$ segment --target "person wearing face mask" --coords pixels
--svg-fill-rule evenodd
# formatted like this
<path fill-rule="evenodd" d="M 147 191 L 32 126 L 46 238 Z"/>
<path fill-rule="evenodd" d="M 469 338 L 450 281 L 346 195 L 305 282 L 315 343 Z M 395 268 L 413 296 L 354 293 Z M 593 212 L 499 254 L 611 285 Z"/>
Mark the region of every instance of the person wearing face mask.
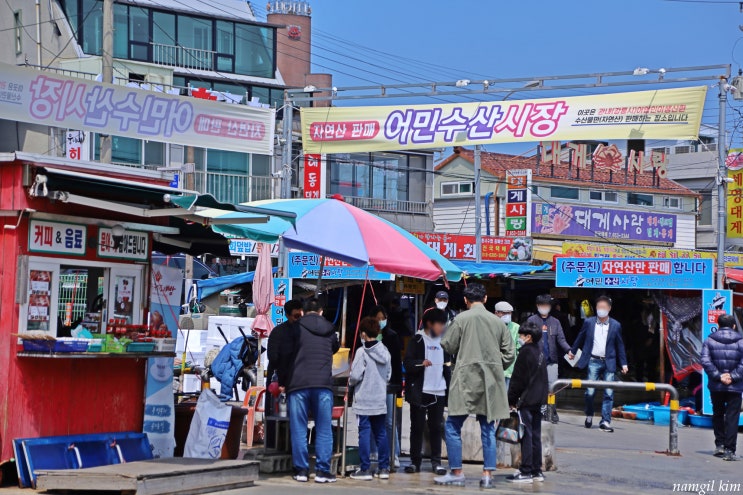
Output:
<path fill-rule="evenodd" d="M 542 338 L 540 341 L 547 365 L 548 380 L 550 385 L 558 379 L 558 365 L 560 357 L 570 351 L 570 347 L 565 338 L 564 331 L 560 322 L 554 316 L 550 316 L 552 309 L 552 297 L 548 294 L 543 294 L 536 297 L 536 305 L 538 313 L 529 317 L 527 321 L 535 324 L 542 332 Z M 553 404 L 550 416 L 552 423 L 556 423 L 560 420 Z M 544 415 L 547 412 L 545 407 Z"/>
<path fill-rule="evenodd" d="M 394 456 L 391 457 L 393 461 L 393 468 L 400 468 L 399 460 L 400 448 L 399 434 L 402 416 L 402 411 L 396 407 L 395 400 L 402 392 L 402 346 L 399 336 L 396 331 L 390 328 L 388 314 L 385 308 L 380 305 L 374 307 L 370 313 L 372 317 L 378 320 L 381 331 L 377 337 L 387 349 L 391 356 L 391 377 L 389 381 L 387 392 L 387 414 L 386 418 L 387 438 L 394 447 Z M 393 433 L 393 414 L 397 414 L 396 428 L 397 432 Z M 372 441 L 372 458 L 377 452 L 377 445 Z"/>
<path fill-rule="evenodd" d="M 435 306 L 436 308 L 445 312 L 447 319 L 447 324 L 451 323 L 456 315 L 456 312 L 449 307 L 449 294 L 445 291 L 442 290 L 437 292 L 434 299 Z"/>
<path fill-rule="evenodd" d="M 495 315 L 499 317 L 506 325 L 516 345 L 516 350 L 517 354 L 520 347 L 519 340 L 519 324 L 512 321 L 512 317 L 513 309 L 512 305 L 505 301 L 501 301 L 495 304 Z M 511 377 L 514 369 L 515 363 L 505 370 L 506 387 L 509 386 Z"/>
<path fill-rule="evenodd" d="M 621 367 L 622 374 L 626 374 L 628 370 L 626 354 L 622 338 L 622 328 L 620 323 L 609 316 L 613 300 L 607 296 L 603 295 L 596 298 L 596 316 L 587 318 L 572 348 L 568 354 L 569 359 L 573 359 L 578 349 L 582 349 L 582 354 L 575 367 L 582 369 L 588 368 L 587 380 L 614 381 L 617 368 Z M 611 426 L 611 416 L 613 405 L 613 389 L 605 389 L 601 412 L 600 430 L 609 433 L 615 431 Z M 595 389 L 588 388 L 585 393 L 586 407 L 585 428 L 590 429 L 593 421 Z"/>

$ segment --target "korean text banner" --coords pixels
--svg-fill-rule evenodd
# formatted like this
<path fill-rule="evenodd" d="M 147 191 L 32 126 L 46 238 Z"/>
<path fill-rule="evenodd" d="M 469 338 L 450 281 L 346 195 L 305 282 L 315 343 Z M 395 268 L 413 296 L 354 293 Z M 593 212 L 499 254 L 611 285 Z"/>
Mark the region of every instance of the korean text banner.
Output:
<path fill-rule="evenodd" d="M 719 329 L 717 322 L 717 318 L 724 314 L 732 314 L 733 291 L 727 290 L 715 290 L 710 289 L 702 291 L 702 342 L 706 341 L 708 337 Z M 713 414 L 711 398 L 708 386 L 709 377 L 703 371 L 702 376 L 703 380 L 702 387 L 702 409 L 704 414 Z"/>
<path fill-rule="evenodd" d="M 636 92 L 530 100 L 398 106 L 301 108 L 303 147 L 306 153 L 340 153 L 449 147 L 454 145 L 599 139 L 697 139 L 706 91 L 705 86 Z"/>
<path fill-rule="evenodd" d="M 676 241 L 677 215 L 642 211 L 620 210 L 589 206 L 537 203 L 534 207 L 534 214 L 532 218 L 532 234 L 537 235 L 552 235 L 562 237 L 598 238 L 612 240 L 672 243 Z"/>
<path fill-rule="evenodd" d="M 674 259 L 617 258 L 605 259 L 573 258 L 557 258 L 556 263 L 556 287 L 613 288 L 664 289 L 707 289 L 713 287 L 713 259 L 686 260 Z"/>
<path fill-rule="evenodd" d="M 273 154 L 274 110 L 224 103 L 196 98 L 186 97 L 75 78 L 0 63 L 0 114 L 4 119 L 148 140 L 208 148 L 269 155 Z"/>
<path fill-rule="evenodd" d="M 378 271 L 370 266 L 352 266 L 344 262 L 330 258 L 325 258 L 322 278 L 328 280 L 367 280 L 390 281 L 394 280 L 394 275 L 387 273 Z M 305 252 L 290 252 L 288 255 L 288 277 L 294 279 L 317 279 L 319 275 L 321 262 L 321 256 L 316 254 Z"/>

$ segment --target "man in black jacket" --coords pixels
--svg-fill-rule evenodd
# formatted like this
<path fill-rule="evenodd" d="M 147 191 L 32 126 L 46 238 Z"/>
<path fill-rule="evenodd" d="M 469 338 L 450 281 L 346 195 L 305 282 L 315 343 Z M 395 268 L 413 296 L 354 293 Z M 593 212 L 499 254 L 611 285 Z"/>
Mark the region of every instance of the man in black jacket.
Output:
<path fill-rule="evenodd" d="M 532 483 L 536 481 L 545 481 L 541 470 L 542 460 L 541 425 L 542 415 L 541 409 L 546 401 L 548 390 L 548 379 L 545 358 L 539 342 L 543 337 L 542 330 L 535 323 L 527 321 L 518 331 L 521 346 L 515 364 L 508 391 L 508 401 L 511 408 L 520 412 L 521 420 L 524 426 L 524 432 L 521 442 L 521 450 L 522 458 L 519 472 L 506 478 L 508 482 L 521 483 Z"/>
<path fill-rule="evenodd" d="M 447 316 L 444 310 L 434 308 L 426 312 L 422 317 L 423 331 L 412 338 L 406 349 L 404 364 L 406 370 L 405 397 L 410 404 L 411 435 L 410 440 L 410 448 L 411 464 L 404 469 L 406 473 L 420 473 L 422 458 L 423 430 L 428 423 L 432 467 L 434 474 L 443 475 L 447 472 L 441 465 L 441 458 L 444 408 L 451 374 L 451 357 L 441 346 L 440 341 L 447 322 Z"/>
<path fill-rule="evenodd" d="M 268 361 L 267 375 L 269 382 L 273 380 L 273 375 L 276 373 L 279 385 L 284 388 L 288 385 L 292 370 L 295 347 L 295 343 L 297 339 L 298 329 L 297 323 L 303 315 L 303 310 L 302 303 L 297 300 L 290 300 L 285 304 L 284 309 L 286 320 L 274 328 L 269 335 L 267 349 Z"/>
<path fill-rule="evenodd" d="M 287 388 L 293 463 L 295 471 L 294 480 L 307 483 L 309 476 L 309 461 L 307 435 L 308 414 L 311 410 L 315 423 L 316 436 L 315 447 L 317 460 L 315 482 L 320 483 L 331 483 L 336 481 L 336 475 L 331 473 L 330 464 L 333 449 L 332 420 L 333 395 L 332 391 L 333 381 L 332 375 L 333 355 L 339 350 L 339 342 L 333 326 L 322 315 L 323 311 L 319 299 L 313 298 L 306 302 L 304 308 L 305 315 L 298 321 L 298 337 L 293 368 L 301 372 L 293 372 Z"/>

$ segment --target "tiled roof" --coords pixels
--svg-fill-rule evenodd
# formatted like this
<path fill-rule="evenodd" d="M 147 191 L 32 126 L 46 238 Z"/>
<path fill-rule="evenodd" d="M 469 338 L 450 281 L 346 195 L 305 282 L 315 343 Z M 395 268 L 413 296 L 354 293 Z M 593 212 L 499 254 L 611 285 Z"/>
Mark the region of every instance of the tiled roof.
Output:
<path fill-rule="evenodd" d="M 656 193 L 660 191 L 680 195 L 697 196 L 697 193 L 668 178 L 655 179 L 657 184 L 653 185 L 653 174 L 647 171 L 634 177 L 632 173 L 625 179 L 625 171 L 611 173 L 605 169 L 595 169 L 592 178 L 590 170 L 581 170 L 580 178 L 576 177 L 575 167 L 570 168 L 566 162 L 554 167 L 548 164 L 542 164 L 537 171 L 537 156 L 519 156 L 482 151 L 481 156 L 481 167 L 483 171 L 500 178 L 505 178 L 505 171 L 511 169 L 532 169 L 534 182 L 575 186 L 580 187 L 611 188 L 623 191 Z M 453 154 L 445 159 L 436 166 L 434 170 L 441 170 L 457 158 L 462 158 L 474 164 L 474 150 L 455 146 Z"/>

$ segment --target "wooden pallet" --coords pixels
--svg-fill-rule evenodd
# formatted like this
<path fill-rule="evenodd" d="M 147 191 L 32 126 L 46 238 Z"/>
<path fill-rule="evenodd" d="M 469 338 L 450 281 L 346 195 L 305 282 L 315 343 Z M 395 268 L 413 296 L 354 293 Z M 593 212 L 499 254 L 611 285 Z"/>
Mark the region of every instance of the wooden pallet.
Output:
<path fill-rule="evenodd" d="M 153 495 L 168 494 L 193 495 L 251 486 L 258 479 L 260 463 L 252 461 L 212 460 L 181 458 L 173 458 L 136 462 L 76 470 L 59 470 L 37 471 L 37 489 L 41 491 L 46 490 L 78 492 L 103 490 L 124 492 L 139 495 Z"/>

